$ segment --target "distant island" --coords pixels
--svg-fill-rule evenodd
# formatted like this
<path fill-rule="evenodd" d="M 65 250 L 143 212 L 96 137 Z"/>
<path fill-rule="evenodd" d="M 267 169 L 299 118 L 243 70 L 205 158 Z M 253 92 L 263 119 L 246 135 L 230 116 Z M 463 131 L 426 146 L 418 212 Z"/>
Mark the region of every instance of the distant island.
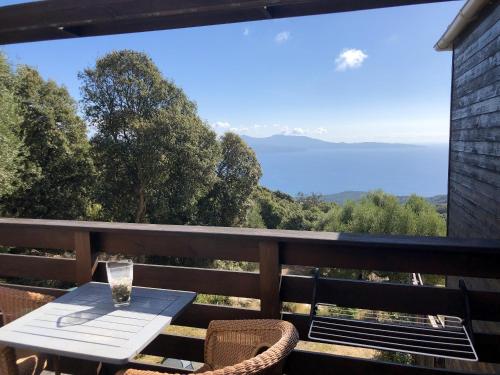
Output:
<path fill-rule="evenodd" d="M 245 142 L 257 152 L 261 151 L 266 152 L 302 152 L 308 150 L 331 150 L 364 149 L 364 150 L 371 149 L 404 148 L 409 147 L 413 148 L 424 147 L 419 145 L 399 143 L 367 142 L 352 143 L 340 142 L 332 142 L 304 136 L 276 134 L 268 137 L 254 137 L 242 135 Z"/>

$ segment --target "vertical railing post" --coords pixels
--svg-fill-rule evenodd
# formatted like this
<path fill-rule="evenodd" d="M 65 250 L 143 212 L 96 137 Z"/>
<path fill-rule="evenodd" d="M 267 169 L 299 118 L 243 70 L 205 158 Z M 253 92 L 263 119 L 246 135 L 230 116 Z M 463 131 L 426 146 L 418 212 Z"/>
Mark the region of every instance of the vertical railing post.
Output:
<path fill-rule="evenodd" d="M 281 280 L 281 269 L 279 249 L 279 243 L 271 241 L 260 241 L 259 246 L 260 292 L 261 312 L 262 318 L 270 318 L 279 319 L 281 316 L 280 286 Z"/>
<path fill-rule="evenodd" d="M 76 259 L 76 281 L 78 285 L 81 285 L 88 282 L 92 280 L 95 259 L 92 252 L 91 239 L 90 233 L 86 231 L 76 231 L 74 234 L 74 248 Z"/>

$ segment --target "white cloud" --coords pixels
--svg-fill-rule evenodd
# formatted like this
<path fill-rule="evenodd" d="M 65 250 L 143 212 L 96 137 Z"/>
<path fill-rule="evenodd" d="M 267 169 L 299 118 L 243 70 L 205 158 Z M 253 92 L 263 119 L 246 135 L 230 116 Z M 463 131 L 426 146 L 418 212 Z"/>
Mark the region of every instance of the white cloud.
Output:
<path fill-rule="evenodd" d="M 344 71 L 348 69 L 353 69 L 361 67 L 364 61 L 368 57 L 369 56 L 359 49 L 344 49 L 338 56 L 335 61 L 337 71 Z"/>
<path fill-rule="evenodd" d="M 211 124 L 212 128 L 219 134 L 222 134 L 228 132 L 241 133 L 248 132 L 250 129 L 247 127 L 239 127 L 231 126 L 230 122 L 222 121 L 218 121 L 216 122 Z"/>
<path fill-rule="evenodd" d="M 276 43 L 280 44 L 285 42 L 289 40 L 290 36 L 291 35 L 289 31 L 282 31 L 276 35 L 274 39 Z"/>
<path fill-rule="evenodd" d="M 287 126 L 284 126 L 280 127 L 280 133 L 286 135 L 304 135 L 308 132 L 305 129 L 298 127 L 291 128 Z"/>
<path fill-rule="evenodd" d="M 304 135 L 306 132 L 307 131 L 302 128 L 296 127 L 292 129 L 292 134 L 295 135 Z"/>
<path fill-rule="evenodd" d="M 212 128 L 219 134 L 223 134 L 227 132 L 231 132 L 239 134 L 244 134 L 256 136 L 268 136 L 274 134 L 278 134 L 298 136 L 320 136 L 325 134 L 328 132 L 326 128 L 322 127 L 313 128 L 299 127 L 290 127 L 286 125 L 274 124 L 256 124 L 245 126 L 234 126 L 225 121 L 218 121 L 211 124 Z"/>
<path fill-rule="evenodd" d="M 329 131 L 325 128 L 323 127 L 319 127 L 315 129 L 313 129 L 312 133 L 314 134 L 321 135 L 325 134 Z"/>
<path fill-rule="evenodd" d="M 279 127 L 279 133 L 285 135 L 323 135 L 327 133 L 328 132 L 326 128 L 322 127 L 320 127 L 312 129 L 297 127 L 291 128 L 287 126 L 281 126 L 277 125 L 274 127 Z"/>
<path fill-rule="evenodd" d="M 218 121 L 214 123 L 213 122 L 212 127 L 215 129 L 229 129 L 231 125 L 230 124 L 230 123 L 223 121 Z"/>
<path fill-rule="evenodd" d="M 232 127 L 228 130 L 231 132 L 236 133 L 240 133 L 238 134 L 244 133 L 249 131 L 249 128 L 247 127 L 239 127 L 241 128 L 236 127 Z"/>
<path fill-rule="evenodd" d="M 250 30 L 247 26 L 245 29 L 244 27 L 243 34 L 244 36 L 248 36 L 250 34 Z"/>

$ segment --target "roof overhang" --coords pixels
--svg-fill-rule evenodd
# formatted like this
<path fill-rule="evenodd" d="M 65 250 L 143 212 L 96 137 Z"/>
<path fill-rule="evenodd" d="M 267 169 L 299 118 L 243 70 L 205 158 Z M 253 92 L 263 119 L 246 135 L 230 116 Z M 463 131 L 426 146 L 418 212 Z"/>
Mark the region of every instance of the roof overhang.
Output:
<path fill-rule="evenodd" d="M 438 51 L 451 51 L 453 48 L 453 44 L 455 40 L 464 30 L 469 24 L 475 20 L 479 12 L 492 1 L 490 0 L 468 0 L 444 33 L 434 47 Z"/>
<path fill-rule="evenodd" d="M 428 3 L 434 3 L 451 0 L 63 0 L 46 0 L 0 7 L 0 44 L 5 44 L 104 35 L 169 29 L 269 19 L 320 14 Z"/>

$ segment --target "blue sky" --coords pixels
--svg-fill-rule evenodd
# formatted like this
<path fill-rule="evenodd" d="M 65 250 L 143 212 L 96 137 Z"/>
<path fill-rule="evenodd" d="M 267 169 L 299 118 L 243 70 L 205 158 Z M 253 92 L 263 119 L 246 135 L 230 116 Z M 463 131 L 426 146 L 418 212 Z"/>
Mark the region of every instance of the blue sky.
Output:
<path fill-rule="evenodd" d="M 464 1 L 442 3 L 266 21 L 165 31 L 23 44 L 0 47 L 14 64 L 27 64 L 37 67 L 45 78 L 50 78 L 67 87 L 73 97 L 78 100 L 80 95 L 77 73 L 111 50 L 128 48 L 145 52 L 150 55 L 164 74 L 182 88 L 198 105 L 200 115 L 220 133 L 228 130 L 259 137 L 275 134 L 301 134 L 332 141 L 356 142 L 373 141 L 416 143 L 443 143 L 448 141 L 451 64 L 451 53 L 434 51 L 433 46 L 462 6 Z"/>

